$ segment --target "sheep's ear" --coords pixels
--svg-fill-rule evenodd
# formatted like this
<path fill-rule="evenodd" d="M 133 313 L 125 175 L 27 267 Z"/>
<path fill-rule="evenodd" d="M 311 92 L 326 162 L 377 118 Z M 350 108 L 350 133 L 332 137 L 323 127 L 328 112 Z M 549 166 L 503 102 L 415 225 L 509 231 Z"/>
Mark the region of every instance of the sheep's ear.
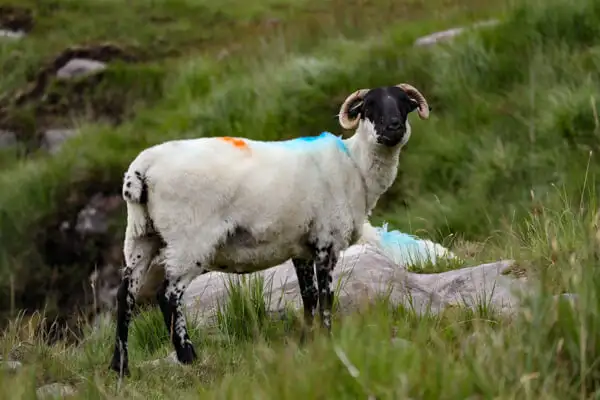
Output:
<path fill-rule="evenodd" d="M 363 101 L 362 99 L 356 99 L 348 105 L 348 117 L 351 119 L 355 119 L 360 113 L 362 109 Z"/>
<path fill-rule="evenodd" d="M 419 104 L 416 100 L 412 99 L 410 99 L 409 102 L 409 112 L 412 112 L 418 109 L 419 105 Z"/>
<path fill-rule="evenodd" d="M 412 99 L 410 99 L 409 102 L 409 113 L 414 111 L 418 109 L 419 105 L 419 104 L 416 100 Z M 432 107 L 428 105 L 429 111 L 432 111 Z"/>

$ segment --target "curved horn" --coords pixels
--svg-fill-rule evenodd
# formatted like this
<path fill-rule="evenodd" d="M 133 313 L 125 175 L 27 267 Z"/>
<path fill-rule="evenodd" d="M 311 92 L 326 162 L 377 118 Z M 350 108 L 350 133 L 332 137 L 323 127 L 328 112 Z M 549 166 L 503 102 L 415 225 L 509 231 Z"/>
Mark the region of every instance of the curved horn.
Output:
<path fill-rule="evenodd" d="M 354 119 L 350 119 L 348 115 L 348 108 L 355 100 L 363 98 L 370 89 L 360 89 L 348 96 L 341 106 L 338 115 L 339 122 L 343 129 L 351 129 L 355 128 L 358 124 L 359 120 L 359 115 Z"/>
<path fill-rule="evenodd" d="M 407 93 L 407 95 L 417 101 L 418 105 L 418 114 L 421 119 L 426 119 L 429 117 L 429 113 L 430 109 L 426 99 L 416 88 L 409 84 L 403 83 L 404 84 L 395 85 Z"/>

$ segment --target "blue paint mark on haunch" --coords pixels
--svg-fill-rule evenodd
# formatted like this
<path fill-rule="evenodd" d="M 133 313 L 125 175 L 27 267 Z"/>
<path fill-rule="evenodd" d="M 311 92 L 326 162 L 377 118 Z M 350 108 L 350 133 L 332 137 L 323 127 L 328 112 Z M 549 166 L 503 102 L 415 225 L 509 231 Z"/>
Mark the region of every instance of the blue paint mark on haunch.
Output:
<path fill-rule="evenodd" d="M 305 150 L 316 149 L 322 146 L 330 145 L 333 141 L 341 151 L 349 155 L 348 149 L 341 138 L 326 131 L 317 136 L 310 136 L 281 141 L 267 142 L 269 145 L 280 146 L 290 149 Z"/>

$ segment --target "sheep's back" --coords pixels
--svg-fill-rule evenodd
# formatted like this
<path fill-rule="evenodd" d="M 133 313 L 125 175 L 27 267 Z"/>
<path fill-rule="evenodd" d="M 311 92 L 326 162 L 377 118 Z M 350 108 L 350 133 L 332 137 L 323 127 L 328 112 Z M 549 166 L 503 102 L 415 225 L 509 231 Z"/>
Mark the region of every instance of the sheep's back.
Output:
<path fill-rule="evenodd" d="M 233 138 L 208 138 L 171 142 L 158 151 L 159 155 L 147 171 L 148 197 L 148 208 L 155 227 L 164 234 L 189 230 L 189 235 L 215 225 L 235 230 L 237 225 L 253 230 L 257 236 L 264 236 L 265 240 L 282 232 L 289 232 L 290 237 L 306 231 L 308 224 L 321 214 L 326 214 L 328 207 L 340 208 L 334 203 L 343 201 L 343 180 L 338 175 L 343 172 L 340 160 L 347 156 L 340 151 L 338 139 L 328 136 L 311 142 L 302 143 L 280 142 L 264 142 Z"/>

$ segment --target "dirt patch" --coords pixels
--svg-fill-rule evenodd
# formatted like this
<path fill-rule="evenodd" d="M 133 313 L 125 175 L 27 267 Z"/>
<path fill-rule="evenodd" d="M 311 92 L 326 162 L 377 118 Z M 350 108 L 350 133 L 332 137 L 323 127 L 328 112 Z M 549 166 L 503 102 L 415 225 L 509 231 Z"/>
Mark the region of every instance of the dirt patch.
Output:
<path fill-rule="evenodd" d="M 142 58 L 136 50 L 130 49 L 111 43 L 105 43 L 97 45 L 71 47 L 63 51 L 39 69 L 25 87 L 13 93 L 5 94 L 0 100 L 0 129 L 15 132 L 19 140 L 24 143 L 28 151 L 33 151 L 40 147 L 43 130 L 70 126 L 75 118 L 119 124 L 128 118 L 134 102 L 138 99 L 152 98 L 150 90 L 158 91 L 163 76 L 159 71 L 144 67 L 140 62 Z M 80 59 L 108 64 L 114 63 L 107 68 L 71 78 L 58 79 L 57 72 L 71 61 Z"/>
<path fill-rule="evenodd" d="M 34 21 L 33 12 L 27 8 L 8 5 L 0 5 L 0 28 L 16 32 L 20 31 L 24 32 L 28 32 L 32 30 L 34 26 Z"/>
<path fill-rule="evenodd" d="M 16 92 L 16 93 L 1 100 L 0 105 L 6 107 L 7 103 L 19 106 L 25 103 L 42 97 L 48 84 L 56 75 L 57 71 L 73 59 L 80 58 L 95 60 L 107 63 L 111 61 L 118 60 L 132 62 L 137 59 L 133 52 L 115 44 L 107 43 L 91 46 L 75 46 L 66 49 L 44 66 L 40 68 L 33 81 L 24 88 Z"/>

